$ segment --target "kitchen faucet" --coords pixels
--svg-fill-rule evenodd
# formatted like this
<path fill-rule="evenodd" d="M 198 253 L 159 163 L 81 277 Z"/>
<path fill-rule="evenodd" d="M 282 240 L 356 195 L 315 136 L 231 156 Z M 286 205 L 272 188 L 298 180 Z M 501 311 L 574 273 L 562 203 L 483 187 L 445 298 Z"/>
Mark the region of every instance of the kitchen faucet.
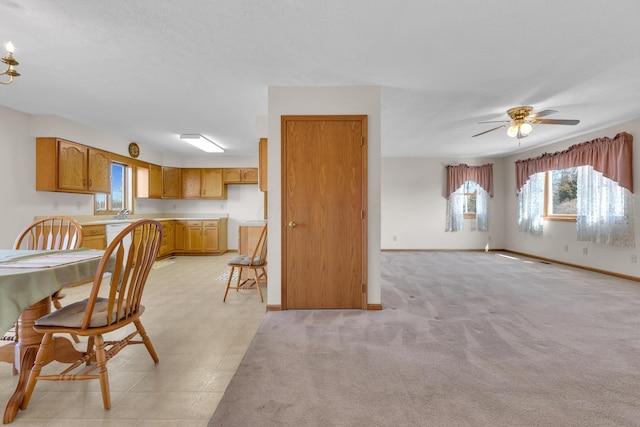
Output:
<path fill-rule="evenodd" d="M 116 214 L 116 219 L 127 219 L 127 217 L 130 212 L 130 210 L 129 209 L 125 209 L 120 211 Z"/>

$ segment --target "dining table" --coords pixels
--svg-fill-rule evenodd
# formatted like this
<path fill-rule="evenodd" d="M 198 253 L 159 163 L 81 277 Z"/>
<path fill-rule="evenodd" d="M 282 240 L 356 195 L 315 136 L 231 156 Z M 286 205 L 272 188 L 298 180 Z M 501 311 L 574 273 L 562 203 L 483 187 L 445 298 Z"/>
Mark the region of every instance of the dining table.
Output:
<path fill-rule="evenodd" d="M 56 251 L 0 249 L 0 336 L 14 327 L 17 339 L 0 347 L 0 361 L 12 363 L 19 374 L 18 384 L 5 409 L 3 420 L 3 424 L 11 423 L 17 414 L 23 398 L 27 382 L 42 336 L 34 331 L 33 327 L 37 319 L 51 312 L 51 294 L 66 286 L 80 285 L 92 281 L 105 251 L 82 248 L 70 250 Z M 64 337 L 56 337 L 49 361 L 74 362 L 85 354 L 76 349 L 71 341 Z"/>

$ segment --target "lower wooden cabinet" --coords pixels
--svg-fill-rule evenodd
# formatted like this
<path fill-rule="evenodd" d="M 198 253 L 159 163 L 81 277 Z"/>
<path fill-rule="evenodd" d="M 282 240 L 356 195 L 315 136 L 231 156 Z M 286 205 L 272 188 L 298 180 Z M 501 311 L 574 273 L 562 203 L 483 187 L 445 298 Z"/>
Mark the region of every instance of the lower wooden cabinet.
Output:
<path fill-rule="evenodd" d="M 178 226 L 183 239 L 185 248 L 184 253 L 189 254 L 221 254 L 227 252 L 227 218 L 222 218 L 215 220 L 191 220 L 185 221 Z"/>
<path fill-rule="evenodd" d="M 86 225 L 82 226 L 83 238 L 83 242 L 82 247 L 87 248 L 102 250 L 106 249 L 106 229 L 104 225 Z"/>

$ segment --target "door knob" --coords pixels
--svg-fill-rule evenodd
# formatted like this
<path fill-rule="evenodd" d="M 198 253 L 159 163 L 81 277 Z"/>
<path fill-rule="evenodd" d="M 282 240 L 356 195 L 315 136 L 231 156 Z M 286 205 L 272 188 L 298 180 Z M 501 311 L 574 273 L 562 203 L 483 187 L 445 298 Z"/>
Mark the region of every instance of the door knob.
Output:
<path fill-rule="evenodd" d="M 288 226 L 292 228 L 297 226 L 296 222 L 292 221 L 288 223 Z"/>

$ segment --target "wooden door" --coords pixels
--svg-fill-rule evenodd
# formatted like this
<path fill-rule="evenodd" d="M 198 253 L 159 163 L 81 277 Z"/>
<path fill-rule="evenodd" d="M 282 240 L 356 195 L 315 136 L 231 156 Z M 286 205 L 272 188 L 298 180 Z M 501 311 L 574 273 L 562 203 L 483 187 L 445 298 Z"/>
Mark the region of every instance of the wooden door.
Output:
<path fill-rule="evenodd" d="M 285 309 L 340 308 L 366 308 L 366 229 L 367 143 L 367 116 L 283 116 L 282 120 L 283 268 L 282 304 Z"/>

